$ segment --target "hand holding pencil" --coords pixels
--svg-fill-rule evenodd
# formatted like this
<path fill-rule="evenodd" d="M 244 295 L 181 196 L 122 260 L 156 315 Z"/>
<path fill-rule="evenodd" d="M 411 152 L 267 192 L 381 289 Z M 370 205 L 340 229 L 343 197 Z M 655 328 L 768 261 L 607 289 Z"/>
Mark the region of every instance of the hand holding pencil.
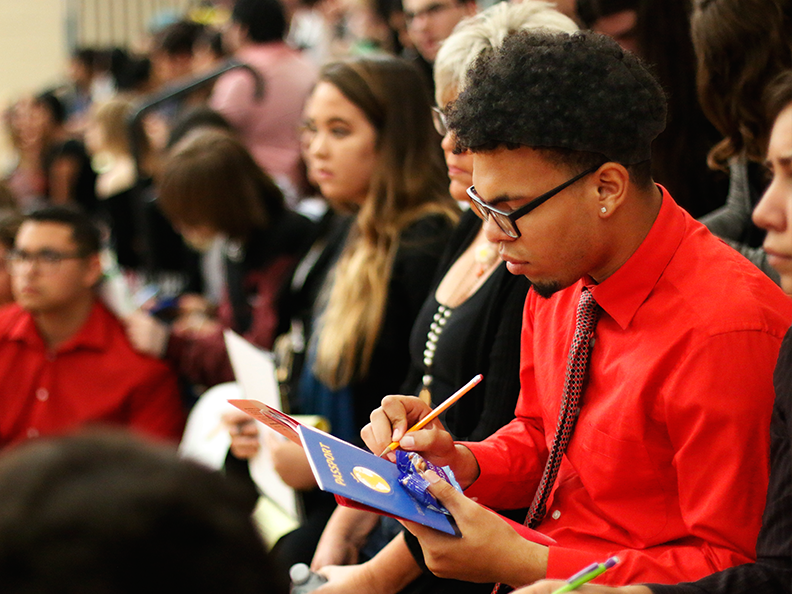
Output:
<path fill-rule="evenodd" d="M 457 479 L 464 488 L 474 480 L 478 473 L 478 465 L 469 450 L 463 446 L 455 443 L 453 438 L 435 418 L 466 393 L 481 380 L 478 375 L 446 401 L 433 410 L 417 397 L 396 395 L 384 397 L 380 407 L 371 412 L 371 422 L 362 429 L 361 435 L 367 447 L 375 454 L 382 454 L 395 462 L 392 443 L 396 441 L 403 450 L 416 452 L 429 461 L 440 466 L 450 466 L 456 475 Z"/>
<path fill-rule="evenodd" d="M 482 374 L 478 374 L 466 384 L 434 409 L 430 413 L 408 429 L 406 433 L 414 432 L 423 428 L 436 418 L 456 402 L 483 379 Z M 393 441 L 379 454 L 380 458 L 400 446 L 400 441 Z"/>

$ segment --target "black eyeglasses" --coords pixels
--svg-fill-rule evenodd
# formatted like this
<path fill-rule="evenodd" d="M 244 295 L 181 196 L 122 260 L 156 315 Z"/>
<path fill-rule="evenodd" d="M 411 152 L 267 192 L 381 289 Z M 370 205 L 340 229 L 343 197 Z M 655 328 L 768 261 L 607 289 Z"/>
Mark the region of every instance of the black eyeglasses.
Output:
<path fill-rule="evenodd" d="M 65 253 L 46 249 L 39 252 L 28 252 L 21 250 L 13 249 L 8 252 L 5 257 L 5 264 L 7 269 L 12 275 L 20 273 L 24 269 L 30 266 L 35 266 L 44 274 L 53 274 L 64 260 L 73 259 L 82 259 L 87 256 L 83 253 L 79 252 L 73 253 Z"/>
<path fill-rule="evenodd" d="M 602 165 L 597 165 L 586 170 L 567 181 L 545 193 L 516 210 L 509 212 L 504 211 L 488 204 L 478 195 L 473 185 L 467 189 L 467 193 L 471 200 L 471 207 L 482 220 L 488 221 L 491 216 L 500 229 L 508 236 L 514 239 L 519 238 L 521 234 L 516 224 L 517 220 L 530 212 L 551 198 L 587 175 L 597 170 Z"/>

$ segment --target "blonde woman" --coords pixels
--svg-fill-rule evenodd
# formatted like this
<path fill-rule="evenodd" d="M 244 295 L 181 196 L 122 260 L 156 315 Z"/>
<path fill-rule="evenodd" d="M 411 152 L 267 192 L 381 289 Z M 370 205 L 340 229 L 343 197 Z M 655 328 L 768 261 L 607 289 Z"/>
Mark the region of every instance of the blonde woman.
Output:
<path fill-rule="evenodd" d="M 409 63 L 398 58 L 369 56 L 325 65 L 304 109 L 303 149 L 309 176 L 334 209 L 355 215 L 352 226 L 335 268 L 329 273 L 324 293 L 316 305 L 316 319 L 294 404 L 298 412 L 327 416 L 334 434 L 349 441 L 359 441 L 359 431 L 385 395 L 400 391 L 410 364 L 408 345 L 412 324 L 429 291 L 441 253 L 458 218 L 458 209 L 449 195 L 438 136 L 432 125 L 430 99 L 419 71 Z M 301 528 L 281 539 L 273 551 L 284 567 L 297 561 L 309 562 L 324 524 L 335 503 L 314 493 L 307 495 L 308 518 Z M 308 464 L 299 447 L 273 441 L 275 465 L 287 483 L 309 493 L 315 486 Z M 255 451 L 255 436 L 234 435 L 232 452 L 247 457 Z"/>

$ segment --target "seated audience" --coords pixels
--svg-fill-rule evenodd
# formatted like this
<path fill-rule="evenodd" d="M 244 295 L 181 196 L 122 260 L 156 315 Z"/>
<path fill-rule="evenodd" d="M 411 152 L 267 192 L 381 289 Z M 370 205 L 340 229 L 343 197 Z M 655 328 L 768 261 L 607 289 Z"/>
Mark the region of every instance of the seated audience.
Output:
<path fill-rule="evenodd" d="M 530 283 L 524 277 L 512 275 L 484 235 L 482 221 L 469 209 L 450 239 L 430 293 L 413 326 L 410 342 L 411 368 L 403 387 L 436 406 L 477 373 L 483 373 L 483 381 L 441 417 L 444 426 L 458 440 L 479 441 L 512 420 L 519 390 L 519 347 L 522 310 Z M 332 578 L 322 589 L 322 593 L 360 591 L 425 593 L 462 592 L 489 594 L 494 584 L 477 584 L 437 578 L 427 571 L 421 574 L 420 548 L 409 533 L 399 535 L 371 561 L 352 568 L 330 568 L 326 565 L 354 563 L 359 557 L 372 553 L 373 538 L 365 534 L 379 516 L 339 506 L 325 529 L 311 565 Z M 543 1 L 526 0 L 520 4 L 500 3 L 460 23 L 442 46 L 434 63 L 437 104 L 448 108 L 464 87 L 466 70 L 480 54 L 498 46 L 507 32 L 538 27 L 575 32 L 576 24 Z M 449 191 L 459 203 L 469 203 L 467 188 L 472 184 L 472 152 L 454 153 L 454 136 L 445 128 L 443 111 L 435 110 L 435 125 L 444 136 L 442 143 L 450 180 Z M 512 511 L 508 516 L 522 522 L 526 509 Z M 409 555 L 407 545 L 414 545 L 415 559 Z M 382 539 L 381 530 L 373 535 Z"/>
<path fill-rule="evenodd" d="M 230 592 L 237 594 L 286 594 L 287 588 L 274 571 L 260 537 L 252 523 L 244 492 L 226 478 L 180 459 L 173 449 L 147 443 L 122 432 L 87 432 L 80 435 L 37 440 L 5 453 L 0 458 L 0 580 L 4 594 L 78 592 L 85 594 L 138 594 L 142 592 L 189 592 L 195 594 Z"/>
<path fill-rule="evenodd" d="M 235 58 L 253 67 L 265 81 L 264 97 L 261 101 L 254 97 L 254 82 L 249 73 L 237 70 L 227 73 L 217 80 L 209 103 L 211 107 L 221 113 L 236 129 L 245 145 L 259 164 L 285 191 L 291 204 L 297 201 L 291 189 L 301 185 L 298 165 L 300 157 L 299 125 L 302 107 L 316 80 L 316 67 L 284 42 L 287 27 L 282 5 L 279 0 L 237 0 L 232 11 L 232 19 L 227 38 L 228 48 L 233 50 Z"/>
<path fill-rule="evenodd" d="M 223 329 L 229 328 L 246 337 L 250 342 L 267 349 L 272 347 L 279 320 L 277 304 L 281 289 L 301 256 L 308 250 L 315 233 L 315 225 L 306 218 L 285 208 L 282 192 L 260 168 L 242 144 L 233 136 L 217 130 L 199 129 L 186 136 L 171 149 L 157 182 L 159 194 L 158 203 L 167 218 L 188 244 L 199 252 L 209 249 L 218 238 L 224 242 L 225 290 L 217 320 L 201 310 L 180 319 L 172 328 L 145 311 L 136 312 L 126 322 L 132 344 L 143 353 L 168 359 L 189 382 L 206 387 L 234 379 L 222 335 Z"/>
<path fill-rule="evenodd" d="M 792 329 L 786 334 L 775 369 L 774 381 L 776 397 L 770 428 L 771 450 L 770 482 L 760 531 L 756 546 L 756 562 L 740 565 L 706 577 L 696 582 L 676 585 L 627 586 L 622 588 L 588 585 L 578 589 L 585 594 L 740 594 L 769 593 L 787 594 L 792 591 L 792 449 L 789 444 L 792 439 L 792 375 Z M 792 255 L 792 173 L 789 167 L 789 156 L 792 152 L 792 71 L 786 71 L 775 80 L 766 94 L 768 101 L 768 121 L 775 121 L 771 133 L 766 163 L 772 174 L 772 181 L 754 212 L 754 222 L 767 231 L 764 247 L 780 274 L 782 289 L 792 296 L 792 270 L 788 263 Z M 566 582 L 547 580 L 518 592 L 522 594 L 550 594 Z"/>
<path fill-rule="evenodd" d="M 403 60 L 390 57 L 366 57 L 325 65 L 305 108 L 303 140 L 308 174 L 334 209 L 356 215 L 335 267 L 328 275 L 325 290 L 317 303 L 305 362 L 292 399 L 294 412 L 322 415 L 329 420 L 332 433 L 345 440 L 359 442 L 358 433 L 383 395 L 398 391 L 408 372 L 410 330 L 429 291 L 441 253 L 450 236 L 458 212 L 448 192 L 439 141 L 431 122 L 430 99 L 417 69 Z M 316 484 L 302 449 L 290 443 L 273 443 L 274 466 L 288 484 L 305 492 L 307 517 L 301 529 L 280 539 L 273 552 L 285 567 L 297 561 L 309 562 L 325 523 L 336 504 L 331 495 L 316 492 Z M 249 458 L 258 448 L 257 428 L 251 421 L 233 429 L 232 452 Z"/>
<path fill-rule="evenodd" d="M 636 57 L 607 37 L 588 32 L 569 33 L 517 32 L 468 72 L 467 85 L 447 115 L 458 146 L 473 151 L 472 206 L 483 217 L 486 237 L 496 244 L 511 273 L 525 275 L 533 284 L 525 305 L 521 346 L 521 392 L 513 421 L 482 442 L 457 442 L 436 422 L 405 437 L 405 430 L 430 410 L 418 398 L 387 396 L 362 434 L 371 451 L 379 452 L 393 440 L 441 465 L 450 465 L 465 495 L 429 472 L 430 489 L 455 518 L 463 538 L 454 538 L 412 523 L 407 527 L 419 540 L 429 569 L 440 576 L 521 586 L 545 577 L 567 577 L 591 563 L 616 554 L 622 561 L 601 577 L 604 583 L 624 584 L 639 580 L 672 583 L 752 560 L 768 481 L 769 425 L 773 402 L 772 365 L 792 316 L 792 302 L 761 272 L 695 221 L 651 177 L 650 145 L 665 124 L 665 100 L 661 88 Z M 470 498 L 497 510 L 530 506 L 527 524 L 557 541 L 549 548 L 529 541 Z"/>
<path fill-rule="evenodd" d="M 165 364 L 135 352 L 126 337 L 123 326 L 96 297 L 95 289 L 102 277 L 99 232 L 82 213 L 61 207 L 50 207 L 25 216 L 17 234 L 13 249 L 6 254 L 5 262 L 11 276 L 15 303 L 0 310 L 0 374 L 4 379 L 0 388 L 0 448 L 31 438 L 67 432 L 92 423 L 121 425 L 157 438 L 178 441 L 183 427 L 184 415 L 175 377 Z"/>

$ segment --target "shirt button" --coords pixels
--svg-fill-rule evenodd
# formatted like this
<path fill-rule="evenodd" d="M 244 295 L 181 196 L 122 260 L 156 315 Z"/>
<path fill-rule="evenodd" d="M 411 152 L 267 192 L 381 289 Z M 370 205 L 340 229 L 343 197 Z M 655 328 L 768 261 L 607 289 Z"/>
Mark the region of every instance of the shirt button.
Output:
<path fill-rule="evenodd" d="M 555 510 L 551 515 L 551 516 L 554 520 L 558 520 L 561 516 L 561 512 L 559 510 Z"/>
<path fill-rule="evenodd" d="M 39 436 L 39 432 L 37 429 L 33 428 L 29 428 L 27 431 L 27 437 L 33 439 L 31 438 L 35 438 Z"/>
<path fill-rule="evenodd" d="M 39 401 L 43 402 L 47 401 L 49 397 L 49 393 L 47 389 L 43 388 L 39 388 L 36 392 L 36 397 Z"/>

